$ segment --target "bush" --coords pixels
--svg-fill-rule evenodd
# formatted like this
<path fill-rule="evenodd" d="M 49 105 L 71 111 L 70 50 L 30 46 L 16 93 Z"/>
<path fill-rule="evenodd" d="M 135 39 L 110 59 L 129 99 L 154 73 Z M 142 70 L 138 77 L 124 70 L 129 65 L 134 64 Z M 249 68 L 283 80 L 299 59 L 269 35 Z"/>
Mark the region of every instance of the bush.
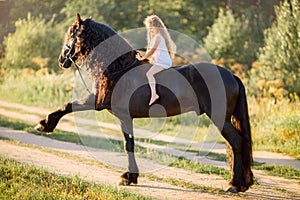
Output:
<path fill-rule="evenodd" d="M 235 18 L 231 11 L 227 11 L 227 12 L 221 9 L 218 17 L 210 29 L 208 34 L 206 38 L 204 39 L 205 47 L 208 52 L 212 58 L 217 59 L 223 58 L 228 59 L 235 59 L 237 63 L 246 64 L 250 64 L 255 58 L 255 50 L 253 50 L 249 36 L 250 35 L 250 31 L 247 20 L 242 20 Z"/>
<path fill-rule="evenodd" d="M 300 75 L 300 34 L 300 25 L 299 21 L 300 17 L 300 5 L 299 0 L 292 0 L 288 1 L 286 0 L 279 6 L 275 7 L 276 19 L 273 23 L 271 27 L 265 31 L 265 46 L 262 48 L 260 50 L 259 62 L 263 63 L 266 67 L 262 67 L 258 73 L 259 76 L 268 80 L 268 81 L 277 79 L 281 79 L 283 81 L 286 88 L 289 92 L 295 92 L 300 93 L 300 85 L 299 81 Z M 264 71 L 269 71 L 269 76 L 263 77 Z"/>
<path fill-rule="evenodd" d="M 247 73 L 248 77 L 248 85 L 247 83 L 248 94 L 260 98 L 266 98 L 264 97 L 275 99 L 279 99 L 287 97 L 289 93 L 286 89 L 286 82 L 285 84 L 282 78 L 282 73 L 278 70 L 273 69 L 273 65 L 271 63 L 267 63 L 253 62 L 251 68 Z"/>
<path fill-rule="evenodd" d="M 42 16 L 35 18 L 29 13 L 26 19 L 20 19 L 15 23 L 16 29 L 15 33 L 11 33 L 4 39 L 5 50 L 5 54 L 3 66 L 8 69 L 25 68 L 29 68 L 38 69 L 43 67 L 47 67 L 51 69 L 57 69 L 57 59 L 60 52 L 61 44 L 61 37 L 58 32 L 53 21 L 50 21 L 46 23 Z"/>
<path fill-rule="evenodd" d="M 300 159 L 300 129 L 299 125 L 300 121 L 300 113 L 299 109 L 300 104 L 299 97 L 295 94 L 290 97 L 293 101 L 286 98 L 279 99 L 276 101 L 270 98 L 266 98 L 256 99 L 252 97 L 248 98 L 249 108 L 249 113 L 251 121 L 251 126 L 254 149 L 257 150 L 271 151 L 276 152 L 283 153 L 296 157 L 294 158 Z"/>

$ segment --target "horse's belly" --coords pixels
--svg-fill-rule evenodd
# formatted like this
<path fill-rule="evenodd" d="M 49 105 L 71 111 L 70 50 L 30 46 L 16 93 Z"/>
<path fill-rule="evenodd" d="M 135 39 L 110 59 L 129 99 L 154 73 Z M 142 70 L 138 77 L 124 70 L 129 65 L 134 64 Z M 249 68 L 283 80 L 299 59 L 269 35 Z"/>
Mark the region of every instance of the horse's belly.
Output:
<path fill-rule="evenodd" d="M 188 112 L 193 111 L 199 112 L 198 104 L 194 102 L 189 99 L 176 99 L 172 100 L 168 99 L 164 99 L 161 96 L 159 100 L 149 107 L 147 104 L 149 102 L 147 101 L 143 103 L 139 104 L 139 102 L 136 102 L 130 105 L 130 114 L 132 118 L 136 118 L 155 117 L 164 117 L 173 116 Z"/>

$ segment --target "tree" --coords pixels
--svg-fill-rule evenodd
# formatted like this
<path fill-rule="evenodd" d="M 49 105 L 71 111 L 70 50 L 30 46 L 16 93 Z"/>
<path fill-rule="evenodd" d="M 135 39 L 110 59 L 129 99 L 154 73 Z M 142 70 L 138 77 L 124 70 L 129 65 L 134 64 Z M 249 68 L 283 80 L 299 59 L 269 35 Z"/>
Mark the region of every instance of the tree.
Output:
<path fill-rule="evenodd" d="M 279 5 L 275 7 L 276 19 L 273 23 L 271 27 L 265 31 L 265 46 L 260 49 L 259 61 L 262 63 L 268 63 L 269 69 L 273 74 L 276 79 L 282 79 L 287 89 L 291 92 L 296 92 L 300 93 L 300 85 L 299 81 L 300 77 L 300 21 L 299 23 L 300 15 L 300 5 L 299 0 L 286 0 Z M 265 77 L 269 79 L 272 77 Z"/>
<path fill-rule="evenodd" d="M 252 47 L 251 44 L 250 30 L 248 24 L 248 19 L 241 20 L 235 17 L 230 10 L 225 11 L 224 9 L 220 9 L 219 15 L 210 29 L 208 34 L 206 38 L 204 38 L 204 45 L 206 49 L 213 59 L 219 59 L 223 58 L 228 59 L 233 59 L 237 62 L 242 64 L 246 64 L 250 65 L 255 57 L 255 52 Z"/>
<path fill-rule="evenodd" d="M 37 69 L 42 66 L 46 66 L 53 69 L 57 69 L 57 62 L 56 60 L 60 52 L 61 44 L 61 37 L 57 34 L 57 30 L 53 21 L 46 22 L 42 16 L 38 17 L 32 17 L 30 13 L 29 13 L 26 19 L 19 19 L 15 24 L 16 30 L 14 33 L 10 33 L 4 40 L 5 50 L 5 56 L 3 66 L 8 69 L 25 68 L 35 68 Z M 47 63 L 39 65 L 36 58 L 44 59 L 44 61 L 48 61 Z"/>

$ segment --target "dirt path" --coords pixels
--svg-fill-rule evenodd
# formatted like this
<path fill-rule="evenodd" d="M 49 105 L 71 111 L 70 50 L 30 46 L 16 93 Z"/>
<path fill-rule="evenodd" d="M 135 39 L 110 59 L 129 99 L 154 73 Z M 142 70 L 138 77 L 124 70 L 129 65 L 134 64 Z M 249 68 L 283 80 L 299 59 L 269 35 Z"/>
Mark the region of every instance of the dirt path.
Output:
<path fill-rule="evenodd" d="M 105 150 L 90 148 L 75 144 L 50 139 L 42 136 L 38 136 L 20 131 L 17 131 L 5 128 L 0 128 L 0 137 L 12 139 L 27 144 L 33 145 L 47 149 L 47 151 L 43 151 L 38 148 L 26 147 L 4 140 L 0 140 L 0 153 L 10 158 L 15 159 L 21 162 L 45 168 L 50 171 L 66 175 L 78 175 L 85 180 L 103 184 L 116 185 L 118 178 L 121 173 L 120 170 L 124 170 L 124 163 L 128 163 L 124 153 L 119 153 L 109 152 Z M 283 178 L 267 176 L 261 171 L 254 171 L 255 176 L 260 184 L 254 186 L 245 193 L 238 195 L 216 194 L 212 192 L 205 192 L 195 191 L 172 185 L 168 183 L 152 181 L 144 177 L 139 178 L 139 185 L 127 187 L 118 187 L 118 189 L 122 189 L 147 196 L 150 196 L 156 199 L 248 199 L 300 199 L 299 184 L 294 180 L 288 180 Z M 210 187 L 224 189 L 228 182 L 218 176 L 194 173 L 185 170 L 163 166 L 150 160 L 140 158 L 138 161 L 140 168 L 160 178 L 170 178 L 178 180 L 184 180 L 200 186 Z M 74 159 L 52 153 L 50 150 L 66 153 L 83 159 L 96 160 L 100 160 L 114 168 L 101 167 Z M 35 114 L 21 113 L 0 109 L 2 115 L 13 115 L 17 118 L 30 120 L 31 121 L 40 118 Z M 62 122 L 63 127 L 71 131 L 75 128 L 67 122 Z M 275 159 L 282 155 L 273 154 Z M 299 167 L 299 162 L 292 163 Z M 208 158 L 207 161 L 202 160 L 202 162 L 209 162 Z M 289 158 L 287 160 L 295 161 Z"/>

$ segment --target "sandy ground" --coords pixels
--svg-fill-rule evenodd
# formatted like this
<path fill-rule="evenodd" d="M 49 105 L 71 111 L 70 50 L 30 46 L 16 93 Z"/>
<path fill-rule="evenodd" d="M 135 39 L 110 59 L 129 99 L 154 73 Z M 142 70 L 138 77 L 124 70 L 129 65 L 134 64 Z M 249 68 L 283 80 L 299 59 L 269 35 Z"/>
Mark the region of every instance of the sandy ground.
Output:
<path fill-rule="evenodd" d="M 216 194 L 209 192 L 205 192 L 195 191 L 176 186 L 163 182 L 155 182 L 143 177 L 139 178 L 139 183 L 137 186 L 121 187 L 117 186 L 118 178 L 122 171 L 124 171 L 127 160 L 124 153 L 110 152 L 106 150 L 89 148 L 84 146 L 50 139 L 42 136 L 38 136 L 21 131 L 17 131 L 5 128 L 0 128 L 0 137 L 15 140 L 23 143 L 41 147 L 48 150 L 44 151 L 39 148 L 26 147 L 6 140 L 0 140 L 0 153 L 5 156 L 27 164 L 31 164 L 59 174 L 70 175 L 77 175 L 88 181 L 115 186 L 116 188 L 152 197 L 155 199 L 300 199 L 300 186 L 298 182 L 294 180 L 290 180 L 278 177 L 269 176 L 261 171 L 254 170 L 254 174 L 259 184 L 252 187 L 246 192 L 237 195 L 225 194 Z M 145 173 L 149 173 L 161 178 L 170 178 L 178 180 L 184 180 L 197 185 L 225 189 L 228 183 L 220 176 L 195 173 L 181 169 L 164 166 L 150 160 L 139 158 L 137 162 L 139 166 Z M 12 117 L 25 120 L 32 122 L 38 122 L 41 118 L 37 114 L 44 112 L 36 108 L 31 109 L 18 104 L 12 104 L 4 102 L 0 102 L 0 111 L 1 115 Z M 287 165 L 299 169 L 300 165 L 299 161 L 293 159 L 285 155 L 265 152 L 254 152 L 255 159 L 266 163 L 273 163 L 281 165 Z M 53 150 L 75 156 L 84 159 L 100 161 L 113 167 L 107 168 L 84 162 L 79 159 L 73 159 L 52 152 Z M 63 122 L 58 126 L 71 131 L 77 128 L 67 122 Z M 225 163 L 219 162 L 215 163 L 208 159 L 201 159 L 202 163 L 214 164 L 218 166 L 228 167 Z M 5 109 L 2 107 L 18 109 L 18 112 Z M 23 113 L 26 110 L 31 112 Z M 22 108 L 23 112 L 19 112 Z"/>

